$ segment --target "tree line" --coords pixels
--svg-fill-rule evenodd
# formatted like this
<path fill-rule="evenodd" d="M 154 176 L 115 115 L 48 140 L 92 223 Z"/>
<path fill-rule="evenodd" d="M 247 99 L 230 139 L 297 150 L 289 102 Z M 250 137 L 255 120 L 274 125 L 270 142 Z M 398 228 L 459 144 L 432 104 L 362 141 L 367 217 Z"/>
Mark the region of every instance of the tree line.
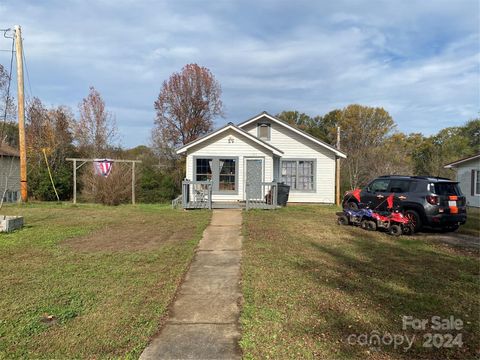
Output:
<path fill-rule="evenodd" d="M 73 189 L 72 164 L 64 159 L 71 157 L 133 159 L 142 160 L 137 176 L 137 200 L 145 202 L 167 202 L 180 193 L 182 180 L 185 173 L 185 159 L 176 155 L 175 149 L 213 130 L 215 119 L 224 115 L 220 84 L 209 69 L 195 64 L 189 64 L 165 80 L 153 105 L 156 114 L 152 131 L 151 144 L 138 146 L 132 149 L 125 149 L 120 144 L 115 116 L 109 111 L 99 91 L 91 87 L 87 95 L 79 102 L 76 114 L 67 106 L 47 106 L 38 98 L 28 99 L 26 110 L 26 132 L 29 197 L 39 200 L 56 200 L 49 176 L 46 161 L 50 167 L 59 196 L 61 200 L 71 200 Z M 283 111 L 276 116 L 331 145 L 336 145 L 337 128 L 340 127 L 340 149 L 349 155 L 342 163 L 341 182 L 343 190 L 361 186 L 377 175 L 387 174 L 428 175 L 450 177 L 455 175 L 448 169 L 444 169 L 443 165 L 456 159 L 474 154 L 480 147 L 480 119 L 473 119 L 460 126 L 446 128 L 431 136 L 415 133 L 405 134 L 399 131 L 394 120 L 385 109 L 352 104 L 342 109 L 335 109 L 324 115 L 311 116 L 295 110 Z M 96 176 L 90 163 L 79 169 L 79 198 L 85 201 L 114 205 L 130 201 L 130 170 L 127 165 L 116 163 L 107 178 Z M 8 120 L 14 118 L 15 110 L 13 98 L 5 96 L 9 77 L 0 64 L 0 114 L 7 114 L 0 128 L 0 144 L 5 143 L 14 147 L 18 146 L 18 129 L 16 123 Z"/>
<path fill-rule="evenodd" d="M 427 136 L 420 133 L 405 133 L 398 131 L 397 125 L 389 113 L 383 108 L 353 104 L 341 109 L 335 109 L 324 115 L 311 116 L 297 111 L 284 111 L 276 115 L 281 119 L 301 129 L 327 143 L 336 146 L 337 128 L 340 127 L 340 149 L 347 154 L 347 159 L 342 160 L 341 184 L 343 189 L 352 189 L 363 185 L 376 176 L 389 174 L 408 175 L 425 175 L 452 178 L 456 177 L 452 169 L 444 169 L 444 165 L 457 159 L 472 155 L 478 152 L 480 148 L 480 119 L 471 119 L 461 126 L 448 127 L 433 135 Z"/>

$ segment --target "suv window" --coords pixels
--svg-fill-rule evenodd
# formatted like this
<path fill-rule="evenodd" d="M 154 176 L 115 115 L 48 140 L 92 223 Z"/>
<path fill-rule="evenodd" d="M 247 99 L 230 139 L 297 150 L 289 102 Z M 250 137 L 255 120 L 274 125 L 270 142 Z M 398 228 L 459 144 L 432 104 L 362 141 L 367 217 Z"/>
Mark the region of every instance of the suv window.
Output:
<path fill-rule="evenodd" d="M 438 195 L 462 195 L 457 183 L 435 183 L 434 186 L 434 193 Z"/>
<path fill-rule="evenodd" d="M 395 193 L 405 193 L 410 191 L 410 189 L 412 182 L 413 181 L 407 180 L 392 179 L 390 182 L 390 190 L 388 191 Z"/>
<path fill-rule="evenodd" d="M 386 179 L 380 179 L 373 181 L 368 187 L 371 192 L 387 192 L 388 187 L 390 180 Z"/>

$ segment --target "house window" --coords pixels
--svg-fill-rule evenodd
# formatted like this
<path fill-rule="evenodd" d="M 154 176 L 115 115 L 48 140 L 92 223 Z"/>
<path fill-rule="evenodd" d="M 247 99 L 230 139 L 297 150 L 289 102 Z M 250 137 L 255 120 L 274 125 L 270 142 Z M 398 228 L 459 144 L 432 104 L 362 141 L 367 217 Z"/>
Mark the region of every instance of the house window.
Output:
<path fill-rule="evenodd" d="M 235 191 L 236 179 L 236 159 L 218 159 L 219 169 L 219 191 Z"/>
<path fill-rule="evenodd" d="M 270 140 L 270 124 L 268 124 L 262 123 L 264 124 L 259 124 L 257 129 L 258 133 L 258 138 L 262 140 Z"/>
<path fill-rule="evenodd" d="M 197 181 L 212 181 L 213 189 L 213 193 L 232 192 L 237 192 L 237 188 L 238 158 L 222 158 L 213 156 L 208 158 L 196 158 L 194 161 L 195 166 L 194 179 Z"/>
<path fill-rule="evenodd" d="M 283 161 L 282 164 L 282 180 L 285 184 L 290 186 L 291 189 L 296 189 L 296 161 Z"/>
<path fill-rule="evenodd" d="M 290 186 L 292 190 L 307 191 L 313 191 L 315 188 L 314 161 L 310 160 L 286 160 L 281 162 L 281 169 L 282 181 L 286 184 Z"/>
<path fill-rule="evenodd" d="M 475 195 L 480 195 L 480 171 L 476 170 L 475 171 Z"/>
<path fill-rule="evenodd" d="M 298 176 L 297 189 L 302 190 L 314 190 L 313 186 L 314 182 L 313 161 L 299 161 L 298 164 Z"/>
<path fill-rule="evenodd" d="M 196 181 L 202 181 L 211 180 L 212 178 L 212 159 L 207 159 L 200 158 L 196 159 Z"/>

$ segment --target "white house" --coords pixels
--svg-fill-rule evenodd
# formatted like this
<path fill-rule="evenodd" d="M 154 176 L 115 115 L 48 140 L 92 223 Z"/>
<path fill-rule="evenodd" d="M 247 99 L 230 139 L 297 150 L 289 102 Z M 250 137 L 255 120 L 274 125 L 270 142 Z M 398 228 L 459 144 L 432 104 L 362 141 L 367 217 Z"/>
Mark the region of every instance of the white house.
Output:
<path fill-rule="evenodd" d="M 444 166 L 446 168 L 456 169 L 456 179 L 459 183 L 461 189 L 466 198 L 467 204 L 469 206 L 476 207 L 480 207 L 480 153 L 476 154 L 476 155 L 455 161 Z"/>
<path fill-rule="evenodd" d="M 179 148 L 176 154 L 186 154 L 186 179 L 190 181 L 212 181 L 211 194 L 212 202 L 243 202 L 248 198 L 265 199 L 270 183 L 282 182 L 290 186 L 289 202 L 335 203 L 335 174 L 336 158 L 346 158 L 345 154 L 334 147 L 265 112 L 237 125 L 231 123 Z"/>

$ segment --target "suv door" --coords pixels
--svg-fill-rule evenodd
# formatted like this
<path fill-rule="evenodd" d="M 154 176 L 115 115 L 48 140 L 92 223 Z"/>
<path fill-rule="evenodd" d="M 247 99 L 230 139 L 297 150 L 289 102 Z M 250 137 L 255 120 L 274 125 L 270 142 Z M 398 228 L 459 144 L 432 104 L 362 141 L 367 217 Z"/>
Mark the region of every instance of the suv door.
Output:
<path fill-rule="evenodd" d="M 389 194 L 393 193 L 395 195 L 394 200 L 394 206 L 399 205 L 401 206 L 403 201 L 407 199 L 408 199 L 408 194 L 411 190 L 413 186 L 412 186 L 414 182 L 412 180 L 404 179 L 392 179 L 390 180 L 389 189 Z"/>
<path fill-rule="evenodd" d="M 366 203 L 370 203 L 370 208 L 378 210 L 386 210 L 386 198 L 388 194 L 389 185 L 391 180 L 387 179 L 380 178 L 382 179 L 377 179 L 373 181 L 369 184 L 365 190 L 365 193 L 362 193 L 362 202 Z"/>

